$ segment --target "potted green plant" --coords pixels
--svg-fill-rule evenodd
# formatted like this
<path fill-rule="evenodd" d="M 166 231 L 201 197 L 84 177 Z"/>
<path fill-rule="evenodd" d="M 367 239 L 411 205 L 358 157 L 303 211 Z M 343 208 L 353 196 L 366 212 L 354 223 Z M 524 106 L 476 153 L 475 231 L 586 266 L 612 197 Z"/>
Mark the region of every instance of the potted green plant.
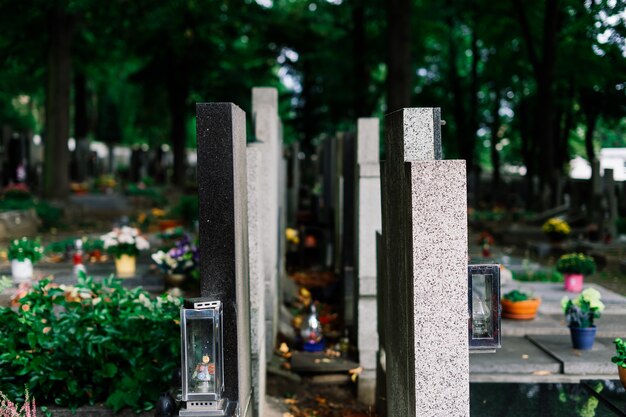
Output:
<path fill-rule="evenodd" d="M 522 320 L 530 320 L 535 318 L 538 308 L 541 303 L 541 299 L 537 297 L 534 297 L 532 293 L 527 292 L 515 289 L 509 292 L 504 295 L 501 300 L 502 308 L 502 317 L 504 318 Z"/>
<path fill-rule="evenodd" d="M 119 228 L 115 228 L 106 235 L 101 236 L 104 248 L 108 253 L 114 257 L 115 261 L 117 277 L 131 277 L 135 275 L 136 265 L 136 257 L 140 251 L 149 249 L 149 243 L 145 238 L 141 236 L 138 229 L 126 226 Z"/>
<path fill-rule="evenodd" d="M 585 350 L 591 350 L 595 339 L 596 327 L 594 324 L 594 319 L 599 318 L 605 307 L 601 300 L 601 294 L 595 288 L 586 288 L 582 293 L 572 300 L 566 296 L 560 301 L 570 330 L 571 339 L 574 349 Z"/>
<path fill-rule="evenodd" d="M 611 358 L 612 362 L 616 364 L 618 368 L 618 372 L 620 380 L 624 388 L 626 389 L 626 343 L 622 338 L 617 338 L 613 341 L 616 346 L 616 356 Z"/>
<path fill-rule="evenodd" d="M 27 282 L 32 278 L 33 272 L 33 265 L 40 260 L 43 254 L 43 249 L 39 241 L 27 238 L 28 237 L 23 237 L 20 239 L 16 239 L 11 242 L 7 254 L 8 258 L 11 262 L 12 275 L 16 283 Z"/>
<path fill-rule="evenodd" d="M 596 267 L 594 259 L 581 253 L 569 253 L 561 256 L 556 263 L 556 269 L 564 275 L 564 287 L 566 291 L 573 292 L 579 292 L 583 290 L 584 275 L 594 274 Z"/>
<path fill-rule="evenodd" d="M 571 229 L 569 225 L 565 220 L 558 218 L 549 218 L 542 226 L 542 230 L 547 236 L 549 240 L 553 243 L 560 243 L 571 233 Z"/>

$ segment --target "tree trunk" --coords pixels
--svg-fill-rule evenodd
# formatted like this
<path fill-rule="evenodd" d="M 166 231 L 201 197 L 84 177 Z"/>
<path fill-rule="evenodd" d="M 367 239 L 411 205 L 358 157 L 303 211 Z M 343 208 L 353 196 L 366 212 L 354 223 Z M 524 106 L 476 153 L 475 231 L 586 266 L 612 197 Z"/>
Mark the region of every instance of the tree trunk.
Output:
<path fill-rule="evenodd" d="M 463 95 L 463 89 L 457 61 L 457 40 L 454 36 L 455 26 L 451 11 L 446 18 L 448 33 L 448 74 L 453 101 L 452 106 L 455 129 L 455 133 L 457 148 L 461 159 L 467 160 L 466 168 L 469 172 L 471 169 L 471 161 L 469 158 L 466 134 L 467 130 L 465 100 L 467 99 Z M 448 9 L 452 10 L 452 0 L 447 0 L 446 4 Z"/>
<path fill-rule="evenodd" d="M 76 71 L 74 77 L 74 135 L 76 142 L 77 181 L 84 181 L 86 177 L 87 167 L 87 135 L 88 131 L 87 102 L 86 77 L 82 71 Z"/>
<path fill-rule="evenodd" d="M 500 158 L 499 151 L 497 148 L 500 138 L 499 132 L 500 128 L 500 118 L 499 114 L 501 95 L 500 87 L 496 87 L 495 92 L 495 96 L 492 111 L 492 122 L 490 127 L 491 133 L 491 159 L 493 170 L 493 177 L 492 192 L 494 196 L 494 201 L 496 200 L 500 190 L 501 177 L 500 168 Z"/>
<path fill-rule="evenodd" d="M 537 87 L 537 103 L 535 107 L 535 114 L 534 135 L 542 146 L 542 151 L 539 155 L 540 177 L 542 185 L 541 194 L 541 208 L 546 209 L 559 202 L 554 199 L 558 178 L 558 172 L 554 164 L 555 147 L 553 131 L 554 107 L 554 99 L 553 88 L 555 73 L 558 25 L 558 0 L 546 0 L 545 4 L 541 58 L 537 54 L 529 23 L 522 0 L 515 0 L 514 4 L 518 17 L 532 67 Z"/>
<path fill-rule="evenodd" d="M 365 25 L 365 9 L 363 4 L 363 0 L 355 0 L 352 12 L 353 26 L 353 55 L 354 91 L 353 95 L 354 99 L 353 106 L 354 114 L 354 118 L 370 116 L 368 107 L 366 102 L 368 96 L 369 72 L 366 63 L 365 55 L 367 50 L 365 44 L 366 40 Z"/>
<path fill-rule="evenodd" d="M 406 107 L 410 106 L 412 90 L 411 49 L 411 0 L 387 0 L 387 29 L 388 37 L 387 60 L 387 77 L 386 81 L 387 103 L 387 113 Z"/>
<path fill-rule="evenodd" d="M 170 132 L 170 139 L 172 144 L 173 158 L 173 173 L 172 184 L 180 187 L 184 187 L 186 180 L 186 168 L 187 163 L 186 158 L 186 131 L 187 101 L 189 89 L 189 85 L 186 76 L 187 73 L 182 65 L 175 65 L 171 70 L 168 79 L 168 98 L 171 121 Z"/>
<path fill-rule="evenodd" d="M 542 61 L 541 70 L 537 73 L 538 103 L 536 107 L 537 135 L 539 142 L 543 144 L 541 154 L 542 180 L 543 184 L 542 197 L 542 210 L 560 203 L 554 199 L 559 178 L 557 168 L 554 163 L 555 155 L 555 144 L 553 131 L 554 103 L 553 85 L 555 75 L 557 32 L 557 0 L 546 0 L 542 53 Z"/>
<path fill-rule="evenodd" d="M 475 168 L 475 156 L 476 138 L 478 127 L 478 91 L 479 87 L 478 72 L 479 53 L 478 46 L 477 25 L 474 17 L 473 25 L 471 46 L 472 54 L 472 58 L 470 75 L 469 104 L 467 130 L 465 139 L 466 143 L 467 169 L 472 172 Z"/>
<path fill-rule="evenodd" d="M 71 51 L 73 32 L 73 19 L 59 6 L 51 14 L 49 18 L 49 35 L 46 96 L 46 131 L 44 155 L 44 196 L 53 199 L 66 199 L 69 192 L 69 155 L 68 144 L 70 121 L 70 97 L 72 64 Z"/>
<path fill-rule="evenodd" d="M 533 181 L 533 176 L 535 175 L 533 151 L 534 147 L 531 142 L 530 125 L 528 106 L 527 102 L 528 98 L 524 97 L 520 100 L 519 110 L 520 132 L 522 156 L 526 170 L 525 180 L 526 182 L 526 209 L 532 209 L 535 199 L 535 193 Z M 522 95 L 521 90 L 518 94 Z"/>
<path fill-rule="evenodd" d="M 593 139 L 598 118 L 598 112 L 590 112 L 586 114 L 585 147 L 588 159 L 591 165 L 596 158 Z"/>

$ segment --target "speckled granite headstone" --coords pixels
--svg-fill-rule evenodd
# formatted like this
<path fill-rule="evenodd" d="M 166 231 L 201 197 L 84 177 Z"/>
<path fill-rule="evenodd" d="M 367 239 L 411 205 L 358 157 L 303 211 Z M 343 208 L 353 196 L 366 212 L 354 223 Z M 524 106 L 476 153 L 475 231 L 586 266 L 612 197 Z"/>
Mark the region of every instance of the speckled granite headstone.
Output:
<path fill-rule="evenodd" d="M 245 113 L 233 103 L 197 103 L 196 108 L 196 123 L 198 150 L 198 164 L 197 175 L 199 202 L 199 239 L 201 296 L 222 301 L 224 306 L 223 341 L 225 398 L 239 402 L 242 416 L 251 416 L 250 334 L 249 309 L 247 203 L 246 174 L 246 134 Z"/>
<path fill-rule="evenodd" d="M 386 331 L 382 341 L 385 357 L 387 380 L 387 415 L 431 417 L 469 416 L 469 359 L 467 334 L 467 217 L 465 161 L 441 161 L 440 117 L 439 108 L 401 109 L 385 117 L 385 144 L 387 151 L 387 159 L 382 170 L 383 246 L 386 250 L 384 295 L 387 299 L 379 305 L 383 308 L 378 317 Z"/>

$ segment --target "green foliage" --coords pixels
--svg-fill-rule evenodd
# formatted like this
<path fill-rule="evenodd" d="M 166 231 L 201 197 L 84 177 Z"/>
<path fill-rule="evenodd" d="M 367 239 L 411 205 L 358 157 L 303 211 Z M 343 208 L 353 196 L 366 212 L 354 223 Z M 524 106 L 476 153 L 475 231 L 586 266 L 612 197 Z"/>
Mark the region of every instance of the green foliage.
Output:
<path fill-rule="evenodd" d="M 594 319 L 599 318 L 605 307 L 601 300 L 601 294 L 596 290 L 592 288 L 587 288 L 581 292 L 581 294 L 572 300 L 565 295 L 561 301 L 562 308 L 569 326 L 574 327 L 586 328 L 594 326 Z"/>
<path fill-rule="evenodd" d="M 563 275 L 559 272 L 553 269 L 546 270 L 541 270 L 533 271 L 529 270 L 522 272 L 513 272 L 513 276 L 514 280 L 525 282 L 563 282 L 564 280 Z"/>
<path fill-rule="evenodd" d="M 121 281 L 109 277 L 101 284 L 95 283 L 91 277 L 82 276 L 75 287 L 59 287 L 47 280 L 37 282 L 30 293 L 19 300 L 19 308 L 16 312 L 8 308 L 0 308 L 0 367 L 3 371 L 0 381 L 0 391 L 17 398 L 26 384 L 41 403 L 73 408 L 87 404 L 104 403 L 116 411 L 128 406 L 137 412 L 150 409 L 160 392 L 168 388 L 172 373 L 179 361 L 180 337 L 178 321 L 181 300 L 165 294 L 153 299 L 141 288 L 123 289 Z"/>
<path fill-rule="evenodd" d="M 571 273 L 587 275 L 595 273 L 596 265 L 594 259 L 581 253 L 568 253 L 570 254 L 565 254 L 560 257 L 556 264 L 556 269 L 562 273 Z"/>
<path fill-rule="evenodd" d="M 184 223 L 189 225 L 199 218 L 198 217 L 199 204 L 197 195 L 182 195 L 178 203 L 172 210 L 172 215 L 176 218 L 181 219 Z"/>
<path fill-rule="evenodd" d="M 512 302 L 524 301 L 529 300 L 534 298 L 531 293 L 526 292 L 518 290 L 512 290 L 504 295 L 503 298 Z"/>
<path fill-rule="evenodd" d="M 43 249 L 40 243 L 39 239 L 30 239 L 26 237 L 21 237 L 23 238 L 13 240 L 10 244 L 7 254 L 9 260 L 14 260 L 23 261 L 28 258 L 33 264 L 39 261 L 43 255 Z"/>
<path fill-rule="evenodd" d="M 13 282 L 12 279 L 4 275 L 0 277 L 0 293 L 2 293 L 5 289 L 10 288 L 13 286 Z"/>
<path fill-rule="evenodd" d="M 44 201 L 39 201 L 33 198 L 30 194 L 19 192 L 13 192 L 9 194 L 5 194 L 4 198 L 0 202 L 0 211 L 24 210 L 35 209 L 37 215 L 42 223 L 42 228 L 47 229 L 53 227 L 57 227 L 60 225 L 62 210 L 59 208 L 53 206 Z"/>
<path fill-rule="evenodd" d="M 145 197 L 151 200 L 154 205 L 161 206 L 165 204 L 165 199 L 162 194 L 162 191 L 158 188 L 144 185 L 130 184 L 126 190 L 126 194 L 130 196 L 138 196 Z"/>
<path fill-rule="evenodd" d="M 611 358 L 612 362 L 623 368 L 626 368 L 626 342 L 620 338 L 616 338 L 614 341 L 616 348 L 616 355 Z"/>

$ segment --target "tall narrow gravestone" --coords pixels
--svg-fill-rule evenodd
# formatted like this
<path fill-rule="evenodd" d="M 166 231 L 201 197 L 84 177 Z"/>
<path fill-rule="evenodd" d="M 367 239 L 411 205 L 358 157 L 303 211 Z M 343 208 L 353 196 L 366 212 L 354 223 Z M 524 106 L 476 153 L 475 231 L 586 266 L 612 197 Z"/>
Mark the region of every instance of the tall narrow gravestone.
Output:
<path fill-rule="evenodd" d="M 379 152 L 379 120 L 375 118 L 359 118 L 357 126 L 357 137 L 355 167 L 356 172 L 355 191 L 355 225 L 356 234 L 355 245 L 357 276 L 355 288 L 357 341 L 360 365 L 363 369 L 358 382 L 358 395 L 360 400 L 367 404 L 374 404 L 375 400 L 376 372 L 376 361 L 378 349 L 377 310 L 377 287 L 376 232 L 381 229 L 381 206 Z"/>
<path fill-rule="evenodd" d="M 265 297 L 265 276 L 263 247 L 265 243 L 262 232 L 265 219 L 263 205 L 262 182 L 264 182 L 261 143 L 255 142 L 247 145 L 247 172 L 248 212 L 248 239 L 249 257 L 251 340 L 252 382 L 254 388 L 253 403 L 253 415 L 258 416 L 263 416 L 265 407 L 266 357 Z"/>
<path fill-rule="evenodd" d="M 465 161 L 441 160 L 440 110 L 433 108 L 410 108 L 397 111 L 385 116 L 385 142 L 387 157 L 382 169 L 382 205 L 383 246 L 385 253 L 385 301 L 379 318 L 385 328 L 382 349 L 385 353 L 387 416 L 432 417 L 469 416 L 468 290 L 467 279 L 467 206 Z"/>
<path fill-rule="evenodd" d="M 240 415 L 246 417 L 251 416 L 250 333 L 248 266 L 247 192 L 246 185 L 246 133 L 245 113 L 232 103 L 199 103 L 196 107 L 197 122 L 198 162 L 199 225 L 200 239 L 199 251 L 200 261 L 201 297 L 210 297 L 223 303 L 223 345 L 225 397 L 239 403 Z"/>
<path fill-rule="evenodd" d="M 263 170 L 262 193 L 264 197 L 262 201 L 263 219 L 261 234 L 265 240 L 263 245 L 265 277 L 265 312 L 266 334 L 266 351 L 268 356 L 273 351 L 277 330 L 280 293 L 279 264 L 279 215 L 279 179 L 282 150 L 280 140 L 280 126 L 278 116 L 278 96 L 276 88 L 256 87 L 252 89 L 252 111 L 255 137 L 261 143 Z"/>

